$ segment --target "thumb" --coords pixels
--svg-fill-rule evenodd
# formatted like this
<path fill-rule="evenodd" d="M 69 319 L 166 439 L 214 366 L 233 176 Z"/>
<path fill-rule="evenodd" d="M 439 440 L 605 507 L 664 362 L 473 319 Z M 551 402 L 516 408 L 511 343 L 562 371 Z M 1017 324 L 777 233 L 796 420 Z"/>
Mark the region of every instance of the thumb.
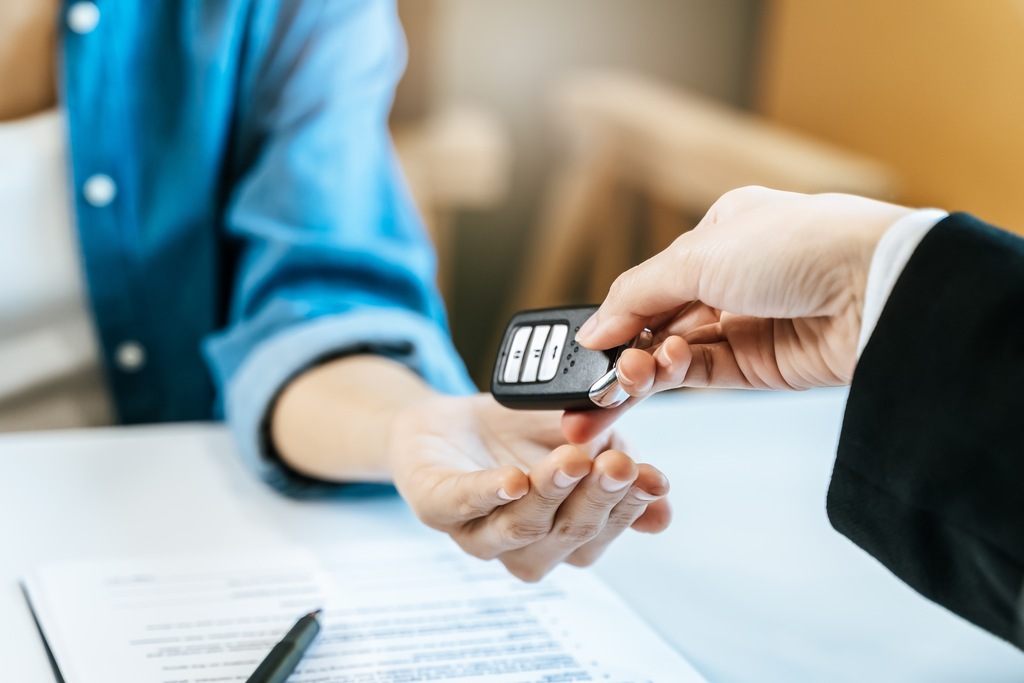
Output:
<path fill-rule="evenodd" d="M 465 472 L 440 470 L 420 479 L 419 490 L 413 492 L 410 504 L 422 522 L 433 528 L 447 531 L 452 527 L 489 514 L 498 508 L 525 495 L 529 488 L 528 476 L 515 466 Z"/>
<path fill-rule="evenodd" d="M 628 342 L 646 327 L 656 330 L 691 303 L 700 298 L 700 285 L 706 259 L 704 245 L 706 239 L 703 232 L 690 232 L 681 236 L 667 249 L 620 275 L 613 283 L 605 300 L 594 314 L 581 328 L 575 339 L 585 347 L 598 350 L 611 348 Z"/>

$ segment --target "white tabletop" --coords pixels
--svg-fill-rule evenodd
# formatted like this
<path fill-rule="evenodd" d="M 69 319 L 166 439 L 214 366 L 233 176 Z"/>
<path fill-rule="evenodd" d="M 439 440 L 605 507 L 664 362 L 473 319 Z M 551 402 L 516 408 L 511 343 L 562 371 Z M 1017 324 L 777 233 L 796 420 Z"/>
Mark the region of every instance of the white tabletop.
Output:
<path fill-rule="evenodd" d="M 671 477 L 676 518 L 671 528 L 659 537 L 628 533 L 611 548 L 595 569 L 712 681 L 1010 682 L 1024 680 L 1024 655 L 917 595 L 829 527 L 823 506 L 845 395 L 837 390 L 793 395 L 693 392 L 655 398 L 632 412 L 622 423 L 636 457 L 654 463 Z M 180 425 L 0 437 L 0 656 L 6 681 L 53 681 L 44 650 L 18 586 L 18 579 L 35 566 L 57 560 L 245 549 L 289 543 L 320 545 L 373 535 L 398 539 L 428 534 L 395 496 L 307 502 L 282 498 L 251 477 L 239 462 L 226 430 L 214 425 Z"/>

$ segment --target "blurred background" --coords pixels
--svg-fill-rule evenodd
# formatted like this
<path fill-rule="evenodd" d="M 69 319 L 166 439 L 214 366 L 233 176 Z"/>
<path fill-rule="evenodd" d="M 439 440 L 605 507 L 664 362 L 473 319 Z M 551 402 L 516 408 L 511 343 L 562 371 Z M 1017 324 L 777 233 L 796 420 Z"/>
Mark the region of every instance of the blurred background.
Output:
<path fill-rule="evenodd" d="M 396 143 L 412 189 L 439 247 L 441 285 L 450 308 L 454 338 L 478 384 L 485 387 L 500 331 L 511 312 L 522 307 L 598 302 L 616 274 L 666 246 L 675 236 L 692 227 L 717 196 L 735 186 L 758 184 L 800 191 L 849 191 L 913 205 L 969 211 L 1008 229 L 1024 232 L 1024 194 L 1017 189 L 1024 174 L 1024 0 L 971 3 L 923 0 L 541 0 L 399 0 L 410 48 L 410 67 L 400 87 L 393 116 Z"/>

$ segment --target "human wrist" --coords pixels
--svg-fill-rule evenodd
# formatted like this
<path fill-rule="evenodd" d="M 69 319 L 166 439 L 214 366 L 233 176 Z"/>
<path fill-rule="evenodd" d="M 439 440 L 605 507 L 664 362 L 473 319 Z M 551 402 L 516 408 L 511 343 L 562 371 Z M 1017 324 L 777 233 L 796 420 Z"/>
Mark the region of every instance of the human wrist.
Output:
<path fill-rule="evenodd" d="M 848 327 L 851 337 L 851 348 L 855 348 L 856 340 L 861 327 L 866 301 L 866 292 L 873 258 L 879 243 L 890 227 L 915 211 L 913 209 L 880 201 L 849 195 L 819 195 L 829 203 L 823 216 L 825 223 L 836 225 L 844 236 L 840 238 L 843 268 L 837 272 L 842 274 L 838 283 L 844 292 L 843 297 L 849 304 L 843 308 L 850 323 Z"/>
<path fill-rule="evenodd" d="M 389 428 L 386 434 L 386 443 L 384 452 L 384 465 L 401 492 L 403 488 L 401 484 L 409 473 L 411 451 L 409 444 L 414 443 L 418 435 L 425 432 L 424 426 L 429 420 L 426 413 L 436 401 L 451 398 L 440 394 L 428 388 L 428 392 L 410 398 L 396 409 L 390 420 Z"/>
<path fill-rule="evenodd" d="M 276 402 L 270 418 L 270 433 L 274 446 L 285 463 L 302 474 L 332 481 L 391 481 L 390 452 L 396 418 L 407 406 L 425 401 L 433 392 L 417 375 L 401 364 L 386 358 L 370 355 L 357 355 L 326 362 L 308 370 L 290 382 Z"/>
<path fill-rule="evenodd" d="M 890 225 L 877 242 L 872 254 L 865 290 L 857 352 L 858 359 L 872 334 L 883 309 L 900 275 L 921 241 L 936 224 L 949 215 L 945 210 L 930 208 L 911 211 Z"/>

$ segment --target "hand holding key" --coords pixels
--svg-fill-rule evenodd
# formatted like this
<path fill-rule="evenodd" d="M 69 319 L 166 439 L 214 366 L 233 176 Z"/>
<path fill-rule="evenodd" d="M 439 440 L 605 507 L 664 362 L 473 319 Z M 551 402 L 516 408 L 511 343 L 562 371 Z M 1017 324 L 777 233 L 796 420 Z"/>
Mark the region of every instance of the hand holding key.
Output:
<path fill-rule="evenodd" d="M 620 384 L 633 397 L 642 398 L 656 391 L 683 386 L 779 389 L 799 389 L 846 384 L 853 378 L 868 270 L 874 250 L 883 233 L 910 209 L 864 198 L 837 194 L 807 195 L 750 187 L 732 191 L 720 198 L 696 228 L 678 238 L 668 249 L 618 277 L 604 303 L 577 335 L 580 344 L 595 350 L 614 348 L 647 327 L 655 330 L 655 352 L 624 351 L 617 362 Z M 587 441 L 608 428 L 625 406 L 613 410 L 567 413 L 562 423 L 566 436 L 573 442 Z"/>

